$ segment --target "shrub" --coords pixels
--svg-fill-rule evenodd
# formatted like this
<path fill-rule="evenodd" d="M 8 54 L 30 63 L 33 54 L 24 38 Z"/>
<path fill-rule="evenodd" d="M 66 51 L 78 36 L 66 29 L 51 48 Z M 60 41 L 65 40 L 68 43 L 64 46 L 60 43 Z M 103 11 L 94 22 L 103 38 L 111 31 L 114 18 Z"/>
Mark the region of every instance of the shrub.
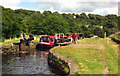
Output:
<path fill-rule="evenodd" d="M 89 32 L 91 31 L 85 31 L 84 35 L 85 37 L 89 37 L 91 33 Z"/>
<path fill-rule="evenodd" d="M 4 42 L 5 38 L 4 40 L 4 37 L 1 37 L 0 40 L 0 42 Z"/>
<path fill-rule="evenodd" d="M 96 35 L 102 38 L 104 37 L 104 30 L 98 27 L 96 27 L 93 32 L 94 34 L 95 35 Z"/>

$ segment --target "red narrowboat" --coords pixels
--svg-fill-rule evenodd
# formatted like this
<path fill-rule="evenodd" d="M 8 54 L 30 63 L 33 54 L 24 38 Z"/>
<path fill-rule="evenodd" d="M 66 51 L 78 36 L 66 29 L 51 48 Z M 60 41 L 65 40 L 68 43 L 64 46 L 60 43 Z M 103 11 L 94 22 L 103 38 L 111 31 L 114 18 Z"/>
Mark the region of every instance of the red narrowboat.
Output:
<path fill-rule="evenodd" d="M 36 49 L 43 49 L 41 50 L 45 49 L 49 49 L 57 45 L 57 43 L 61 43 L 71 41 L 72 37 L 73 36 L 63 36 L 65 37 L 61 36 L 44 36 L 40 37 L 40 39 L 36 47 Z"/>

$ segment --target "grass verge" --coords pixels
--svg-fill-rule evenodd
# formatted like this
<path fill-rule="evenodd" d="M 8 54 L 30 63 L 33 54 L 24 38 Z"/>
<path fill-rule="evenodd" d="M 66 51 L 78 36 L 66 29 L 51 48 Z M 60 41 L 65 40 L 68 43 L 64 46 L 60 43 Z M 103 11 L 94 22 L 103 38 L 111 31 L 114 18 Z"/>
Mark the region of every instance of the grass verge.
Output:
<path fill-rule="evenodd" d="M 21 41 L 19 40 L 23 38 L 20 37 L 18 38 L 14 39 L 16 38 L 10 39 L 5 39 L 5 41 L 1 43 L 0 44 L 2 44 L 2 46 L 12 45 L 10 44 L 13 43 L 17 43 Z M 31 41 L 35 42 L 39 42 L 40 37 L 44 35 L 34 35 L 35 38 L 36 39 Z M 26 35 L 26 39 L 30 38 L 28 37 L 30 36 Z"/>
<path fill-rule="evenodd" d="M 106 60 L 108 64 L 109 70 L 109 74 L 118 74 L 118 47 L 114 47 L 114 45 L 118 45 L 116 44 L 111 41 L 109 41 L 109 39 L 104 40 L 103 38 L 88 38 L 86 39 L 81 40 L 77 41 L 80 43 L 78 44 L 71 44 L 70 46 L 66 46 L 56 47 L 52 49 L 56 51 L 57 51 L 62 54 L 66 55 L 66 56 L 71 58 L 77 62 L 81 70 L 77 73 L 84 74 L 103 74 L 103 72 L 107 66 L 108 65 L 104 64 L 104 59 L 101 55 L 100 51 L 99 50 L 101 49 Z M 91 46 L 87 47 L 87 45 L 85 49 L 84 44 L 89 45 L 91 44 L 92 46 L 92 44 L 97 45 L 96 47 L 90 47 Z M 97 47 L 99 45 L 99 44 L 105 46 L 103 47 Z M 83 43 L 83 47 L 81 46 Z M 80 47 L 78 46 L 79 44 L 80 46 Z M 76 47 L 74 46 L 77 45 Z"/>

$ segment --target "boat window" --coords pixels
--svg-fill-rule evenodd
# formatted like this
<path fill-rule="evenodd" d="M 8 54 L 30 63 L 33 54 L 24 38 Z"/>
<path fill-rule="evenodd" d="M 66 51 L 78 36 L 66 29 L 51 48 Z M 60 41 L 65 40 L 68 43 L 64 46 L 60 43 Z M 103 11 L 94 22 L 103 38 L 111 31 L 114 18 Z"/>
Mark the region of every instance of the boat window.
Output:
<path fill-rule="evenodd" d="M 44 37 L 43 42 L 49 42 L 50 38 L 49 40 L 49 37 Z"/>
<path fill-rule="evenodd" d="M 42 37 L 41 36 L 40 41 L 43 41 L 44 39 L 44 37 Z"/>
<path fill-rule="evenodd" d="M 54 38 L 51 38 L 51 42 L 54 42 Z"/>

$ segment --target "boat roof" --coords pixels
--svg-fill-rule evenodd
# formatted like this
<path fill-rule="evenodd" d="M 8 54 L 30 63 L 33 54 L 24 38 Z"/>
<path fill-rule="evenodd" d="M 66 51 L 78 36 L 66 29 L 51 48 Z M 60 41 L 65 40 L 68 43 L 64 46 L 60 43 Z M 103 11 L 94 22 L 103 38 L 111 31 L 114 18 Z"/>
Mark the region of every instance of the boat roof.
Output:
<path fill-rule="evenodd" d="M 44 37 L 55 38 L 57 38 L 54 36 L 41 36 Z M 69 37 L 67 38 L 71 38 L 71 36 L 68 36 Z M 59 37 L 59 36 L 57 36 L 58 39 Z M 64 36 L 64 37 L 68 37 L 66 36 Z M 60 38 L 61 37 L 63 36 L 60 36 Z"/>
<path fill-rule="evenodd" d="M 44 37 L 55 38 L 55 36 L 41 36 Z"/>
<path fill-rule="evenodd" d="M 55 38 L 55 36 L 49 36 L 49 38 Z"/>

